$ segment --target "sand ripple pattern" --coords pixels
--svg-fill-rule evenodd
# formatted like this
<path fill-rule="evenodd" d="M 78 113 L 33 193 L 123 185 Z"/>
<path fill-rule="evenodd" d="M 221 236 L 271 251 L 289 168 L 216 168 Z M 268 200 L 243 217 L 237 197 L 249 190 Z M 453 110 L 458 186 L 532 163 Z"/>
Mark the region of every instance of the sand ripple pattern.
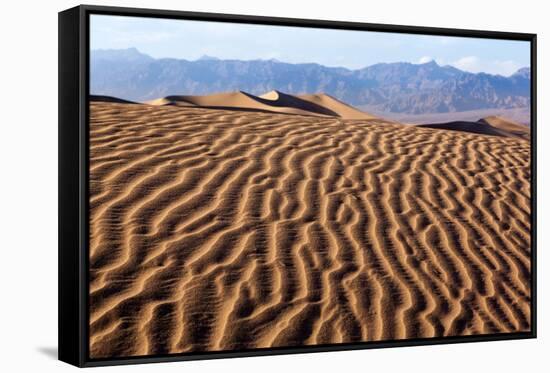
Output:
<path fill-rule="evenodd" d="M 305 345 L 524 331 L 530 330 L 530 144 L 525 140 L 410 127 L 379 120 L 350 120 L 267 113 L 109 103 L 91 103 L 90 214 L 90 349 L 92 358 Z"/>

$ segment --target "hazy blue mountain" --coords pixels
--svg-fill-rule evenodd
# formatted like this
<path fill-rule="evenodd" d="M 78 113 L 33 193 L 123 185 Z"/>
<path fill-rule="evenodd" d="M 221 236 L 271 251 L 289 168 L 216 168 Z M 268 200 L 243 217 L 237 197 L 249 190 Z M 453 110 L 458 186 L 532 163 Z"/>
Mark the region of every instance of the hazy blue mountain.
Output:
<path fill-rule="evenodd" d="M 104 62 L 124 63 L 137 64 L 148 63 L 154 61 L 154 58 L 140 52 L 135 48 L 130 48 L 126 49 L 119 49 L 115 50 L 111 49 L 106 50 L 102 49 L 94 50 L 91 53 L 91 59 L 93 63 L 98 63 L 100 64 Z"/>
<path fill-rule="evenodd" d="M 337 67 L 329 67 L 313 63 L 293 64 L 272 60 L 222 60 L 207 55 L 195 61 L 169 58 L 155 59 L 132 48 L 123 50 L 96 50 L 91 53 L 91 94 L 114 96 L 128 100 L 143 101 L 176 94 L 199 95 L 220 92 L 241 90 L 257 95 L 273 90 L 295 94 L 324 92 L 355 106 L 374 108 L 380 111 L 415 114 L 440 113 L 494 108 L 505 109 L 527 107 L 530 103 L 530 68 L 523 68 L 509 77 L 480 73 L 476 74 L 465 72 L 450 66 L 440 66 L 433 61 L 424 64 L 398 63 L 382 63 L 355 70 Z"/>
<path fill-rule="evenodd" d="M 219 61 L 220 59 L 216 57 L 207 55 L 204 55 L 200 57 L 199 60 L 204 60 L 202 61 L 208 60 L 212 60 Z"/>
<path fill-rule="evenodd" d="M 530 79 L 531 69 L 528 67 L 522 67 L 524 68 L 520 68 L 517 72 L 512 75 L 512 77 Z"/>

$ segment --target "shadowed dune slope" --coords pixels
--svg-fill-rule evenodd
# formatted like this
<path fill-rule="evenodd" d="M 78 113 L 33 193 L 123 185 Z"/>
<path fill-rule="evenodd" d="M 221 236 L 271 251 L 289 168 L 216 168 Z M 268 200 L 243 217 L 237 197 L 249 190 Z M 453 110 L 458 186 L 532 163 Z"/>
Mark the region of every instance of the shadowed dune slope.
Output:
<path fill-rule="evenodd" d="M 513 121 L 497 116 L 489 116 L 479 120 L 480 123 L 485 123 L 493 127 L 504 131 L 510 135 L 508 136 L 513 136 L 525 139 L 530 139 L 530 129 L 528 126 L 522 125 Z"/>
<path fill-rule="evenodd" d="M 368 114 L 360 111 L 325 94 L 296 96 L 287 94 L 277 91 L 272 91 L 260 96 L 255 96 L 245 92 L 240 91 L 200 96 L 169 96 L 164 98 L 153 100 L 147 103 L 151 105 L 166 105 L 193 106 L 209 108 L 240 110 L 251 110 L 290 114 L 321 116 L 329 116 L 340 117 L 344 119 L 371 119 L 376 118 Z"/>
<path fill-rule="evenodd" d="M 298 109 L 305 110 L 312 113 L 331 116 L 338 116 L 338 114 L 329 108 L 323 106 L 303 99 L 299 97 L 273 90 L 262 95 L 258 96 L 253 96 L 259 101 L 267 105 L 279 107 L 295 108 Z"/>
<path fill-rule="evenodd" d="M 460 121 L 456 121 L 444 123 L 428 124 L 421 124 L 416 126 L 419 127 L 458 131 L 495 136 L 510 137 L 528 140 L 530 137 L 530 128 L 503 118 L 495 116 L 491 116 L 489 117 L 483 118 L 476 122 Z"/>
<path fill-rule="evenodd" d="M 475 134 L 480 134 L 493 136 L 497 136 L 508 137 L 509 135 L 504 131 L 494 127 L 486 123 L 475 122 L 457 121 L 452 122 L 432 124 L 426 124 L 418 125 L 417 127 L 431 128 L 436 129 L 455 131 L 467 132 Z"/>
<path fill-rule="evenodd" d="M 527 331 L 531 329 L 530 144 L 520 139 L 398 125 L 380 120 L 344 120 L 340 118 L 175 106 L 158 106 L 92 102 L 90 112 L 90 330 L 90 356 L 95 358 L 387 340 Z"/>
<path fill-rule="evenodd" d="M 296 96 L 304 100 L 311 102 L 329 109 L 333 111 L 340 117 L 346 119 L 377 119 L 377 117 L 365 112 L 359 110 L 327 94 L 307 94 Z"/>

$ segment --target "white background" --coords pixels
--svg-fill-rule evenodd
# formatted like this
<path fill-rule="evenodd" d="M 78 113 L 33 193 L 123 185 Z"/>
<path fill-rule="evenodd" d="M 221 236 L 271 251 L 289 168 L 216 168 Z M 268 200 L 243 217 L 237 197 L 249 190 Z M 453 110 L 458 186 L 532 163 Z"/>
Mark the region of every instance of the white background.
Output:
<path fill-rule="evenodd" d="M 0 372 L 67 371 L 77 369 L 56 360 L 57 342 L 57 12 L 79 4 L 74 1 L 36 1 L 12 0 L 2 2 L 0 29 L 0 251 Z M 550 157 L 550 146 L 545 146 L 550 139 L 550 116 L 548 108 L 550 83 L 546 67 L 550 66 L 550 26 L 545 1 L 464 0 L 456 1 L 432 0 L 346 0 L 324 1 L 289 0 L 103 1 L 95 0 L 94 4 L 321 19 L 525 32 L 538 33 L 538 197 L 538 340 L 532 340 L 463 344 L 263 357 L 104 368 L 112 372 L 146 371 L 227 372 L 237 371 L 286 372 L 296 371 L 335 372 L 347 371 L 396 372 L 400 370 L 411 372 L 540 372 L 550 370 L 550 345 L 549 338 L 550 312 L 548 298 L 548 256 L 545 248 L 550 239 L 550 192 L 546 188 L 550 183 L 547 168 Z"/>

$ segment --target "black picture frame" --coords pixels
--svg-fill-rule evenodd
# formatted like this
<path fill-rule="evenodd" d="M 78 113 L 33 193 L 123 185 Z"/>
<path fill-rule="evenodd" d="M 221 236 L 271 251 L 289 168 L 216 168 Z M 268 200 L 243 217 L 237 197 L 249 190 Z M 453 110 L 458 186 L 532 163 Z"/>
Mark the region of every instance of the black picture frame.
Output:
<path fill-rule="evenodd" d="M 536 338 L 537 323 L 536 310 L 536 268 L 536 143 L 537 133 L 536 34 L 377 24 L 335 21 L 206 13 L 149 9 L 81 5 L 59 13 L 59 221 L 58 273 L 59 289 L 59 328 L 59 360 L 81 367 L 222 358 L 379 348 Z M 231 351 L 175 354 L 160 356 L 127 357 L 108 359 L 90 359 L 88 351 L 88 202 L 88 161 L 89 41 L 89 18 L 90 14 L 115 15 L 272 25 L 372 31 L 528 41 L 531 46 L 531 257 L 531 332 L 489 334 L 483 335 L 427 338 L 374 342 L 369 342 Z"/>

